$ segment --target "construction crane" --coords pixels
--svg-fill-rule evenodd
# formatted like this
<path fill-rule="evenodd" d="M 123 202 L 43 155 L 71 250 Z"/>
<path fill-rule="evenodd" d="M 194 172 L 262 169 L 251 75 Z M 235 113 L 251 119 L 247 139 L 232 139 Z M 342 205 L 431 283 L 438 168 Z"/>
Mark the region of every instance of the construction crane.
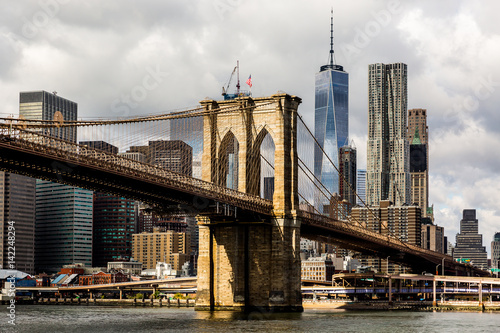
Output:
<path fill-rule="evenodd" d="M 237 61 L 237 65 L 233 70 L 229 79 L 227 85 L 222 87 L 222 95 L 224 98 L 224 100 L 230 100 L 243 96 L 249 96 L 251 95 L 247 92 L 241 92 L 240 90 L 239 69 L 239 61 Z M 232 80 L 235 73 L 237 77 L 236 92 L 232 94 L 228 94 L 228 90 Z"/>
<path fill-rule="evenodd" d="M 226 87 L 222 87 L 222 96 L 226 97 L 230 84 L 235 73 L 237 72 L 239 63 L 238 63 L 236 67 L 234 67 L 234 68 L 229 79 L 227 84 Z"/>

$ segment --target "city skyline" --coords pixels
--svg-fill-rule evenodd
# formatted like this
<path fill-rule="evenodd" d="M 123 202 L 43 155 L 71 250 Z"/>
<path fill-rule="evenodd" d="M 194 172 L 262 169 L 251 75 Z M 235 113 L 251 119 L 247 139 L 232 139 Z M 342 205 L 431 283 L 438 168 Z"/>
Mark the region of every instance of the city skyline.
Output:
<path fill-rule="evenodd" d="M 78 102 L 81 117 L 117 117 L 161 112 L 194 105 L 207 96 L 220 100 L 220 89 L 226 81 L 236 60 L 240 60 L 242 79 L 252 75 L 254 96 L 270 95 L 281 89 L 304 99 L 299 111 L 312 129 L 314 108 L 314 73 L 326 60 L 325 45 L 329 40 L 329 31 L 324 28 L 330 17 L 331 1 L 283 6 L 284 2 L 265 3 L 223 2 L 226 7 L 216 7 L 213 2 L 199 1 L 194 5 L 161 4 L 145 1 L 140 7 L 111 1 L 102 6 L 54 1 L 57 6 L 47 9 L 35 2 L 10 4 L 2 16 L 4 25 L 0 47 L 3 53 L 1 91 L 5 104 L 1 115 L 17 114 L 19 91 L 54 89 L 67 98 Z M 494 93 L 497 89 L 500 73 L 494 62 L 500 31 L 492 16 L 500 4 L 491 1 L 481 2 L 482 6 L 466 1 L 421 2 L 409 4 L 398 1 L 373 1 L 360 4 L 334 3 L 336 60 L 350 73 L 350 133 L 358 149 L 358 167 L 363 169 L 366 158 L 367 118 L 367 66 L 371 63 L 405 62 L 408 66 L 408 108 L 425 108 L 429 111 L 430 146 L 429 205 L 434 204 L 436 223 L 444 227 L 448 239 L 455 239 L 462 209 L 476 208 L 481 222 L 479 229 L 486 239 L 492 239 L 500 215 L 496 208 L 500 195 L 499 155 L 488 148 L 500 143 L 500 133 L 494 126 L 498 121 L 494 106 L 500 102 Z M 258 25 L 252 19 L 266 7 Z M 305 22 L 299 25 L 291 25 L 292 19 Z M 47 21 L 37 21 L 45 13 Z M 135 16 L 126 15 L 136 11 L 142 14 Z"/>

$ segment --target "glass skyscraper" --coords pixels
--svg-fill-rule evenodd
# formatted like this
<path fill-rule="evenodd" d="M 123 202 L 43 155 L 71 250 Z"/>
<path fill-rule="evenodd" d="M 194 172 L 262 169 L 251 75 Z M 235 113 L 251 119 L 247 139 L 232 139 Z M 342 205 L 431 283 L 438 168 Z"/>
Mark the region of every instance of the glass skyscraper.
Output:
<path fill-rule="evenodd" d="M 16 269 L 26 273 L 35 274 L 34 261 L 35 223 L 35 179 L 25 176 L 0 171 L 0 268 L 5 269 Z M 9 259 L 12 249 L 8 250 L 13 245 L 12 237 L 15 233 L 15 260 Z M 15 232 L 9 233 L 9 232 L 9 227 L 13 227 Z"/>
<path fill-rule="evenodd" d="M 321 147 L 328 156 L 332 162 L 337 164 L 339 160 L 339 149 L 348 144 L 348 83 L 349 75 L 344 71 L 342 66 L 334 64 L 333 37 L 333 16 L 332 19 L 331 44 L 329 64 L 321 66 L 320 71 L 315 77 L 315 137 Z M 332 194 L 339 192 L 339 176 L 338 172 L 323 153 L 319 147 L 315 146 L 314 159 L 314 173 L 316 177 L 328 190 Z M 325 198 L 325 200 L 320 199 L 318 203 L 321 208 L 328 204 L 329 198 Z"/>
<path fill-rule="evenodd" d="M 92 224 L 93 192 L 88 190 L 43 180 L 36 180 L 36 214 L 35 237 L 35 268 L 37 272 L 45 272 L 50 273 L 57 272 L 64 264 L 83 263 L 90 266 L 92 261 Z M 77 120 L 77 103 L 70 101 L 55 94 L 44 91 L 20 92 L 20 115 L 28 119 L 41 120 L 48 120 L 61 119 L 65 121 L 72 120 Z M 57 128 L 44 133 L 69 141 L 76 142 L 76 128 Z"/>
<path fill-rule="evenodd" d="M 366 201 L 366 170 L 362 169 L 358 169 L 357 172 L 357 177 L 356 181 L 357 181 L 356 191 L 358 195 L 357 199 L 356 204 L 363 206 Z"/>

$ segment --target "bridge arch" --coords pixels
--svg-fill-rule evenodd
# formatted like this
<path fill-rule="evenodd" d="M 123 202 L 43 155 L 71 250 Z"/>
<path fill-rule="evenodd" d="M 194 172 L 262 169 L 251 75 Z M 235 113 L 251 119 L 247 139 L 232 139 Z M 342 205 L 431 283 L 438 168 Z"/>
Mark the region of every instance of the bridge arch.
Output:
<path fill-rule="evenodd" d="M 277 94 L 272 96 L 259 98 L 245 97 L 224 101 L 205 100 L 200 102 L 205 111 L 203 128 L 204 140 L 202 163 L 202 180 L 221 184 L 219 180 L 225 178 L 220 174 L 224 160 L 219 160 L 221 147 L 229 131 L 236 137 L 239 144 L 238 155 L 238 191 L 250 194 L 259 195 L 260 185 L 256 178 L 260 171 L 260 148 L 267 133 L 271 136 L 275 146 L 275 181 L 274 186 L 276 195 L 273 196 L 274 210 L 287 214 L 298 209 L 298 174 L 297 151 L 297 108 L 301 101 L 298 97 L 285 94 Z"/>

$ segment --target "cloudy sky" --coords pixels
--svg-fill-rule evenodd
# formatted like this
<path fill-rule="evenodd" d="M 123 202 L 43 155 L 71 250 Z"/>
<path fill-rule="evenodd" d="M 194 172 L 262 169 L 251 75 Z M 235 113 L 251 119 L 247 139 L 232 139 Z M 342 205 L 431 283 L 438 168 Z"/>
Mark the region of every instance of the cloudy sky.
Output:
<path fill-rule="evenodd" d="M 348 1 L 317 0 L 313 1 L 211 0 L 165 1 L 99 0 L 67 0 L 13 1 L 1 0 L 0 25 L 0 97 L 3 102 L 2 115 L 18 114 L 19 91 L 38 90 L 57 91 L 59 95 L 79 103 L 79 116 L 83 118 L 118 117 L 156 113 L 194 106 L 205 97 L 217 99 L 238 59 L 242 82 L 252 74 L 254 96 L 264 96 L 283 91 L 303 98 L 300 112 L 313 129 L 314 75 L 328 61 L 330 9 L 334 5 L 336 62 L 350 72 L 350 133 L 358 149 L 360 169 L 366 166 L 367 112 L 367 68 L 370 63 L 405 62 L 408 66 L 409 108 L 427 108 L 430 143 L 430 203 L 434 204 L 437 223 L 445 227 L 446 234 L 454 244 L 463 208 L 477 208 L 484 245 L 489 248 L 494 232 L 500 231 L 500 213 L 497 207 L 500 202 L 500 116 L 497 107 L 500 103 L 500 67 L 498 63 L 500 52 L 500 25 L 497 18 L 500 2 L 492 0 L 454 0 L 388 1 L 384 0 Z"/>

